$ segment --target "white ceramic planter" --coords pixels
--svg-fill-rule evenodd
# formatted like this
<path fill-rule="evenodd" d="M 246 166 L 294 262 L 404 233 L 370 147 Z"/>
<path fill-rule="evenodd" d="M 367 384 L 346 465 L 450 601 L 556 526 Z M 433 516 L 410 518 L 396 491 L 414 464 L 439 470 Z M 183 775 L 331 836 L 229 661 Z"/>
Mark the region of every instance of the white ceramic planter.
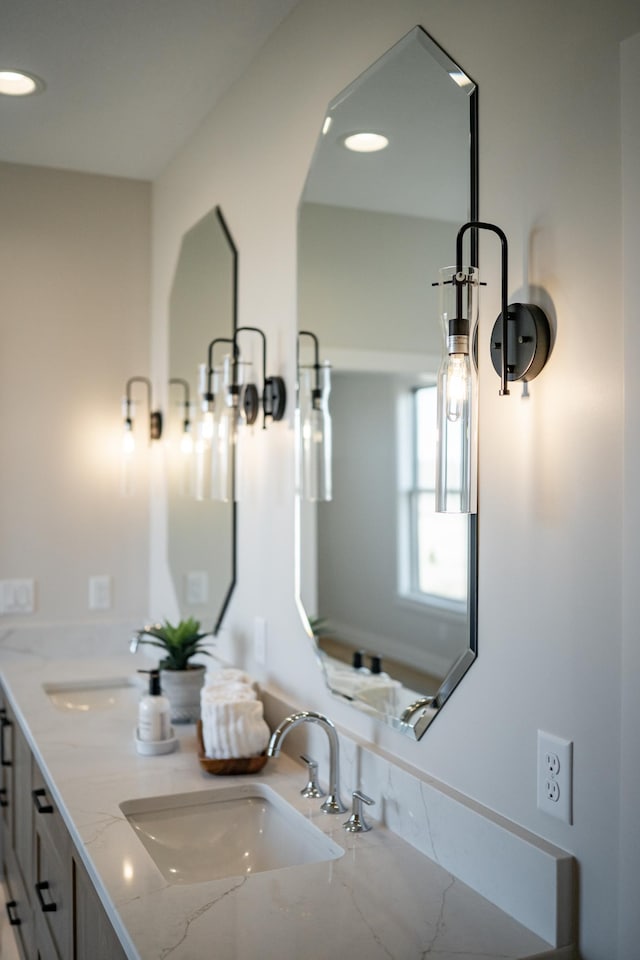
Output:
<path fill-rule="evenodd" d="M 160 682 L 162 691 L 169 701 L 171 706 L 171 720 L 175 723 L 195 723 L 200 717 L 200 692 L 203 685 L 206 669 L 204 665 L 196 664 L 186 670 L 161 670 Z"/>

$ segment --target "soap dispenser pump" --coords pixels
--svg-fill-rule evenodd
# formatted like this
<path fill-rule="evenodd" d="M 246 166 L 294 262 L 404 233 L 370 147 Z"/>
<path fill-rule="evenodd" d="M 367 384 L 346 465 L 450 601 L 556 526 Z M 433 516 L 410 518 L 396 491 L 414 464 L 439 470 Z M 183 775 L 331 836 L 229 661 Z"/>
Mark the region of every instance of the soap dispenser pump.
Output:
<path fill-rule="evenodd" d="M 149 682 L 148 695 L 141 698 L 138 711 L 137 745 L 168 744 L 174 740 L 173 733 L 170 723 L 170 705 L 168 699 L 162 695 L 160 683 L 160 672 L 157 668 L 147 671 L 141 669 L 137 672 L 149 674 Z M 148 752 L 147 749 L 140 752 Z"/>

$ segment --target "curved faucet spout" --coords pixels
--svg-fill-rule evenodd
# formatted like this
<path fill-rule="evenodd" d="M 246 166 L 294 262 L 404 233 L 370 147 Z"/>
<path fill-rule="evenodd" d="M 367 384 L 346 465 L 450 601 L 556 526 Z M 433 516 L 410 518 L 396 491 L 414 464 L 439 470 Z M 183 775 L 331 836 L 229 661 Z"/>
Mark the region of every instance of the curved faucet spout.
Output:
<path fill-rule="evenodd" d="M 270 758 L 279 756 L 282 743 L 289 731 L 304 722 L 316 723 L 324 729 L 328 736 L 330 752 L 330 781 L 329 794 L 321 806 L 322 811 L 329 814 L 344 813 L 346 809 L 340 798 L 339 775 L 339 742 L 335 725 L 324 715 L 311 711 L 301 711 L 285 718 L 272 734 L 267 749 L 267 754 Z"/>

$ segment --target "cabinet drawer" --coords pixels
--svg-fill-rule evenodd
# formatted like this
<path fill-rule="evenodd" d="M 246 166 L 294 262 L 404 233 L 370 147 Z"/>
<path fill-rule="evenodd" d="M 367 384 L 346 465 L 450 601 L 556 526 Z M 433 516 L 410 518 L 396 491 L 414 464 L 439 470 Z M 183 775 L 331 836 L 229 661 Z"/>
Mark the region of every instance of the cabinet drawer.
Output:
<path fill-rule="evenodd" d="M 73 894 L 71 856 L 66 844 L 62 857 L 54 846 L 47 832 L 36 830 L 35 837 L 35 853 L 36 857 L 34 890 L 31 898 L 38 932 L 45 927 L 61 960 L 72 956 L 72 936 Z M 47 946 L 49 937 L 45 935 L 43 946 Z M 37 942 L 40 948 L 40 937 Z"/>
<path fill-rule="evenodd" d="M 55 802 L 37 764 L 34 761 L 31 798 L 33 807 L 34 829 L 39 833 L 46 835 L 60 858 L 70 858 L 70 840 L 66 826 Z"/>
<path fill-rule="evenodd" d="M 12 923 L 14 932 L 23 957 L 27 960 L 31 960 L 35 955 L 35 935 L 33 915 L 27 894 L 15 856 L 11 849 L 6 849 L 4 856 L 4 869 L 8 900 L 1 907 Z"/>

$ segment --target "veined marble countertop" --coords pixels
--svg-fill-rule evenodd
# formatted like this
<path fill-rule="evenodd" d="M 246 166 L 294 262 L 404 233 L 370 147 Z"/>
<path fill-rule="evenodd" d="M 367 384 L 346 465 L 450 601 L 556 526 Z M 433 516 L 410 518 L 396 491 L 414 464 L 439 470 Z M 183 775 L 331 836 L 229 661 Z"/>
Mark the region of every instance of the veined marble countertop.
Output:
<path fill-rule="evenodd" d="M 285 755 L 271 761 L 254 777 L 212 777 L 198 767 L 194 726 L 176 727 L 180 749 L 171 755 L 148 757 L 137 755 L 134 740 L 139 690 L 128 690 L 120 707 L 79 714 L 54 707 L 42 684 L 131 676 L 147 660 L 132 656 L 49 660 L 32 651 L 31 656 L 0 660 L 3 684 L 82 858 L 129 957 L 145 960 L 199 960 L 208 956 L 217 960 L 336 960 L 411 960 L 433 956 L 441 960 L 492 960 L 511 958 L 569 957 L 570 952 L 556 950 L 376 821 L 376 807 L 366 809 L 372 831 L 352 836 L 341 828 L 348 815 L 328 816 L 319 811 L 319 801 L 301 798 L 305 769 Z M 344 856 L 331 861 L 194 884 L 169 884 L 162 876 L 118 807 L 123 800 L 224 787 L 253 780 L 268 784 L 344 849 Z"/>

